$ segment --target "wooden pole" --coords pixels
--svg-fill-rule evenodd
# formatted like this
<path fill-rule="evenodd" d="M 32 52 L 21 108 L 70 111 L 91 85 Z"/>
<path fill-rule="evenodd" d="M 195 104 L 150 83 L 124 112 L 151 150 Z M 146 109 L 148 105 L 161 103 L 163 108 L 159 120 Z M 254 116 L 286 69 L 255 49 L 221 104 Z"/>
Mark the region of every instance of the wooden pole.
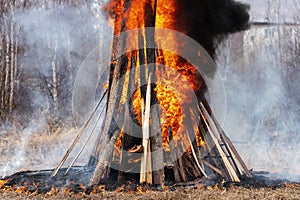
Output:
<path fill-rule="evenodd" d="M 200 112 L 208 129 L 208 133 L 212 141 L 216 148 L 218 153 L 221 157 L 224 169 L 225 170 L 227 171 L 226 175 L 229 180 L 237 182 L 240 182 L 240 180 L 230 162 L 227 156 L 220 145 L 218 140 L 213 132 L 213 130 L 210 125 L 208 121 L 209 115 L 201 102 L 200 104 L 200 108 L 201 112 Z"/>
<path fill-rule="evenodd" d="M 152 168 L 151 159 L 150 140 L 149 141 L 150 133 L 150 118 L 151 98 L 151 76 L 150 74 L 148 81 L 148 83 L 146 93 L 146 102 L 144 107 L 144 102 L 142 99 L 142 111 L 144 114 L 142 112 L 142 117 L 143 143 L 142 142 L 143 148 L 143 154 L 141 164 L 140 179 L 140 183 L 147 183 L 152 184 Z"/>
<path fill-rule="evenodd" d="M 80 150 L 72 161 L 70 165 L 68 167 L 64 174 L 65 175 L 67 175 L 69 171 L 74 164 L 77 160 L 81 154 L 84 150 L 86 146 L 91 138 L 91 137 L 94 133 L 98 123 L 99 123 L 101 117 L 105 107 L 104 105 L 101 109 L 101 111 L 94 125 L 92 130 L 87 138 L 84 143 Z"/>
<path fill-rule="evenodd" d="M 125 106 L 125 111 L 124 122 L 124 126 L 126 126 L 126 129 L 123 136 L 122 143 L 122 148 L 120 158 L 120 162 L 118 176 L 118 182 L 124 182 L 126 179 L 126 174 L 125 172 L 128 167 L 129 163 L 128 164 L 129 157 L 128 152 L 131 146 L 133 138 L 133 136 L 137 135 L 140 130 L 136 130 L 132 127 L 126 125 L 126 124 L 130 124 L 132 120 L 132 116 L 130 115 L 129 106 Z M 137 55 L 138 55 L 137 51 L 133 51 L 135 52 L 131 52 L 130 69 L 129 70 L 128 76 L 127 99 L 127 100 L 131 98 L 131 96 L 134 92 L 135 86 L 135 78 L 138 68 L 136 67 L 137 59 Z M 134 134 L 130 134 L 126 133 L 126 131 L 128 131 Z"/>
<path fill-rule="evenodd" d="M 204 176 L 205 177 L 207 177 L 207 175 L 202 167 L 200 163 L 201 161 L 198 157 L 196 151 L 197 153 L 197 147 L 193 142 L 191 139 L 191 135 L 194 135 L 194 139 L 196 137 L 193 126 L 192 121 L 192 119 L 191 114 L 190 114 L 188 109 L 185 109 L 185 114 L 186 114 L 184 123 L 185 121 L 187 132 L 187 137 L 190 144 L 190 147 L 192 151 L 192 154 L 196 163 L 196 165 L 200 171 Z"/>
<path fill-rule="evenodd" d="M 206 128 L 204 120 L 202 117 L 200 113 L 200 109 L 199 107 L 196 109 L 191 110 L 192 112 L 193 117 L 197 119 L 199 121 L 198 128 L 201 134 L 201 136 L 205 143 L 204 144 L 202 147 L 200 147 L 199 151 L 201 155 L 200 159 L 198 159 L 203 161 L 203 164 L 205 164 L 204 162 L 207 156 L 212 154 L 214 151 L 214 145 L 211 140 L 211 138 L 210 140 L 207 133 L 208 131 L 207 126 Z M 213 163 L 217 166 L 220 166 L 220 164 L 215 157 L 210 157 L 209 161 L 212 165 Z M 208 175 L 210 175 L 213 173 L 209 171 L 210 167 L 209 168 L 206 168 L 202 165 Z"/>
<path fill-rule="evenodd" d="M 180 152 L 178 152 L 180 156 L 177 157 L 179 157 L 178 160 L 179 173 L 183 182 L 186 182 L 187 181 L 187 177 L 185 169 L 185 165 L 183 157 L 184 153 L 182 147 L 182 141 L 178 141 L 178 151 Z"/>
<path fill-rule="evenodd" d="M 110 160 L 109 159 L 113 153 L 114 145 L 118 137 L 120 130 L 116 130 L 106 145 L 103 151 L 102 151 L 98 161 L 94 172 L 89 182 L 88 186 L 92 186 L 97 185 L 100 181 L 106 169 L 109 164 Z"/>
<path fill-rule="evenodd" d="M 152 124 L 150 128 L 151 136 L 150 141 L 151 139 L 151 150 L 153 155 L 152 163 L 153 169 L 153 184 L 161 185 L 163 184 L 164 174 L 163 150 L 162 143 L 162 134 L 160 129 L 156 129 L 161 127 L 160 120 L 160 111 L 157 106 L 151 109 L 151 114 Z M 155 27 L 156 23 L 157 0 L 147 0 L 145 10 L 146 14 L 145 19 L 145 27 Z M 155 83 L 156 63 L 156 49 L 146 49 L 146 53 L 149 75 L 151 72 L 152 76 L 151 79 L 151 83 Z M 147 42 L 155 43 L 155 34 L 154 29 L 147 29 L 145 33 Z M 152 100 L 153 104 L 158 103 L 155 94 L 152 94 L 153 96 Z"/>
<path fill-rule="evenodd" d="M 116 118 L 118 114 L 118 111 L 120 103 L 122 90 L 124 82 L 124 79 L 120 79 L 124 73 L 124 69 L 121 69 L 125 66 L 127 66 L 127 57 L 123 56 L 120 59 L 116 66 L 115 65 L 113 76 L 110 94 L 112 94 L 108 100 L 108 105 L 105 122 L 104 123 L 103 133 L 107 135 L 107 140 L 104 140 L 101 145 L 101 148 L 97 164 L 94 172 L 89 182 L 89 186 L 95 185 L 99 183 L 106 169 L 109 164 L 109 160 L 112 154 L 114 149 L 114 145 L 118 137 L 120 132 L 120 128 L 115 123 Z M 125 41 L 121 41 L 122 45 L 119 47 L 122 48 L 126 45 Z M 126 68 L 125 71 L 126 73 Z"/>
<path fill-rule="evenodd" d="M 173 170 L 175 182 L 177 183 L 181 182 L 180 175 L 179 176 L 179 171 L 178 171 L 179 169 L 177 159 L 178 158 L 176 148 L 175 150 L 174 143 L 172 133 L 172 128 L 170 127 L 168 127 L 168 133 L 170 142 L 169 143 L 171 158 L 173 162 Z"/>
<path fill-rule="evenodd" d="M 224 143 L 224 144 L 234 163 L 234 164 L 241 175 L 246 174 L 250 179 L 252 176 L 252 175 L 246 166 L 244 162 L 240 156 L 232 143 L 223 130 L 219 123 L 216 119 L 213 113 L 210 115 L 220 135 L 222 141 L 223 139 Z M 206 104 L 203 104 L 203 107 L 207 109 L 208 104 L 206 101 Z"/>
<path fill-rule="evenodd" d="M 84 125 L 80 130 L 78 134 L 74 140 L 70 147 L 67 151 L 63 158 L 59 164 L 56 168 L 51 175 L 51 177 L 57 176 L 56 175 L 63 165 L 70 154 L 81 137 L 84 132 L 87 128 L 92 119 L 96 113 L 97 110 L 105 96 L 106 96 L 107 92 L 108 91 L 105 91 L 101 99 L 99 100 L 92 113 L 85 124 Z"/>

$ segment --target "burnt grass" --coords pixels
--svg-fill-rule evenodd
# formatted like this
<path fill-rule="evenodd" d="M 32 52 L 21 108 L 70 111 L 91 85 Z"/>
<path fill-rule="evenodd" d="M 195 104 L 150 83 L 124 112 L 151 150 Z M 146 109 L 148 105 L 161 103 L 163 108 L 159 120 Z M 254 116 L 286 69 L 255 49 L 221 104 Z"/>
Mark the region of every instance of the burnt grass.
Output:
<path fill-rule="evenodd" d="M 86 167 L 73 167 L 65 177 L 64 174 L 66 169 L 61 169 L 55 177 L 51 177 L 53 170 L 27 171 L 19 172 L 1 179 L 8 181 L 0 188 L 0 199 L 36 198 L 40 199 L 48 198 L 50 199 L 55 196 L 59 199 L 65 199 L 67 194 L 71 198 L 87 198 L 92 199 L 97 197 L 117 199 L 128 198 L 128 195 L 133 195 L 134 199 L 141 197 L 148 199 L 170 199 L 191 198 L 195 195 L 199 198 L 204 198 L 205 194 L 211 197 L 217 194 L 224 199 L 229 194 L 228 198 L 231 199 L 230 195 L 236 195 L 232 198 L 244 199 L 243 196 L 252 199 L 261 193 L 264 193 L 264 198 L 268 197 L 268 192 L 272 197 L 277 191 L 280 195 L 270 199 L 300 199 L 300 183 L 292 183 L 287 180 L 279 179 L 273 179 L 269 177 L 267 172 L 252 172 L 254 178 L 241 177 L 241 182 L 224 182 L 221 177 L 215 177 L 201 178 L 183 183 L 175 183 L 171 181 L 166 181 L 164 187 L 157 185 L 151 185 L 139 184 L 134 178 L 123 183 L 119 183 L 113 179 L 102 180 L 99 185 L 92 187 L 86 187 L 92 170 Z M 15 193 L 19 188 L 23 188 L 23 192 Z M 189 197 L 183 197 L 187 195 Z M 289 192 L 291 189 L 292 193 Z M 289 194 L 292 196 L 287 196 Z"/>

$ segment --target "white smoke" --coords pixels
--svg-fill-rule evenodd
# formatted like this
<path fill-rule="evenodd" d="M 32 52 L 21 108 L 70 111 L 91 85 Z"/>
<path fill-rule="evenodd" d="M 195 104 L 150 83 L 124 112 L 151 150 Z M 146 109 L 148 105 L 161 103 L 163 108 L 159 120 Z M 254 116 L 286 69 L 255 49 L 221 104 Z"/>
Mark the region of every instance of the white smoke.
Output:
<path fill-rule="evenodd" d="M 226 132 L 233 141 L 248 166 L 256 171 L 268 171 L 275 177 L 282 178 L 286 178 L 293 181 L 300 181 L 300 137 L 298 136 L 300 128 L 300 98 L 298 90 L 300 85 L 298 78 L 300 73 L 299 62 L 296 40 L 299 27 L 287 26 L 282 25 L 280 26 L 273 26 L 253 27 L 248 31 L 231 36 L 218 51 L 219 56 L 218 65 L 223 75 L 227 98 L 227 113 L 224 128 Z"/>
<path fill-rule="evenodd" d="M 20 78 L 19 83 L 19 87 L 22 92 L 17 94 L 21 105 L 16 114 L 21 116 L 14 121 L 21 121 L 21 124 L 0 124 L 1 129 L 0 134 L 0 176 L 9 175 L 21 170 L 34 170 L 52 168 L 56 167 L 78 132 L 74 128 L 66 126 L 63 120 L 67 117 L 67 120 L 72 119 L 72 111 L 71 113 L 73 79 L 69 77 L 71 72 L 75 78 L 78 69 L 91 50 L 98 46 L 102 39 L 107 37 L 107 34 L 111 34 L 111 27 L 109 27 L 101 10 L 101 5 L 96 1 L 89 1 L 88 3 L 80 5 L 75 8 L 66 4 L 47 8 L 41 5 L 24 8 L 15 8 L 14 12 L 15 22 L 15 26 L 20 28 L 18 34 L 18 39 L 19 51 L 18 58 Z M 56 49 L 56 64 L 60 91 L 61 113 L 63 119 L 58 128 L 55 132 L 49 132 L 48 128 L 49 110 L 51 95 L 48 90 L 51 90 L 52 63 L 55 49 Z M 66 65 L 72 65 L 73 72 L 64 71 Z M 69 58 L 72 63 L 67 63 Z M 85 152 L 82 154 L 87 154 L 90 152 Z"/>

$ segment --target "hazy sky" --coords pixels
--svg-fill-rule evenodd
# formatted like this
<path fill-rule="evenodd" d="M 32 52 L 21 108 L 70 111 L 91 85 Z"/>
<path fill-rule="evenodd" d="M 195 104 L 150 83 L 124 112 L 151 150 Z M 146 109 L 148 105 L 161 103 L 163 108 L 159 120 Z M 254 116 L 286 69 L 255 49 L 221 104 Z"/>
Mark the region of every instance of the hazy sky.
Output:
<path fill-rule="evenodd" d="M 243 2 L 247 3 L 251 5 L 251 21 L 268 22 L 276 22 L 280 23 L 287 22 L 289 23 L 294 22 L 299 22 L 300 21 L 298 16 L 300 11 L 300 1 L 298 0 L 241 0 L 241 2 Z"/>

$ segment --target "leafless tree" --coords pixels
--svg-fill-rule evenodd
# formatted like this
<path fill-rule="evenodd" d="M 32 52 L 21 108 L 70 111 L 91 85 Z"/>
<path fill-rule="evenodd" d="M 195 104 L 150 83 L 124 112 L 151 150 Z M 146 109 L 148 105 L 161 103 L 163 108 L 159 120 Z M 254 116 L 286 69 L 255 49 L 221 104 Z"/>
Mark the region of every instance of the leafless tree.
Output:
<path fill-rule="evenodd" d="M 100 39 L 103 39 L 103 31 L 101 27 L 95 28 L 93 27 L 102 24 L 97 19 L 94 12 L 99 12 L 102 10 L 92 11 L 91 4 L 98 1 L 85 0 L 45 0 L 41 1 L 27 0 L 2 0 L 0 3 L 0 123 L 18 119 L 26 124 L 25 118 L 29 121 L 36 108 L 32 102 L 37 101 L 34 94 L 38 93 L 42 95 L 45 101 L 41 112 L 46 113 L 49 127 L 49 132 L 54 132 L 57 127 L 64 123 L 66 118 L 71 118 L 72 85 L 78 68 L 80 64 L 89 51 L 93 49 Z M 29 32 L 23 29 L 28 21 L 36 23 L 37 27 L 46 23 L 51 24 L 39 33 L 44 38 L 43 43 L 31 44 L 26 35 Z M 32 16 L 23 24 L 20 14 L 37 10 L 41 10 L 46 19 L 41 19 L 37 16 Z M 43 21 L 48 18 L 52 20 L 54 24 Z M 77 19 L 71 19 L 76 15 Z M 99 0 L 98 4 L 103 3 Z"/>
<path fill-rule="evenodd" d="M 14 1 L 5 0 L 1 2 L 0 7 L 1 12 L 0 17 L 1 24 L 0 33 L 0 60 L 1 58 L 0 65 L 0 86 L 1 96 L 0 103 L 1 101 L 0 108 L 0 120 L 5 120 L 8 116 L 13 110 L 14 106 L 14 97 L 16 93 L 16 85 L 18 81 L 17 79 L 18 73 L 18 45 L 19 39 L 18 37 L 20 33 L 20 27 L 16 25 L 15 20 L 15 8 L 16 2 Z"/>

